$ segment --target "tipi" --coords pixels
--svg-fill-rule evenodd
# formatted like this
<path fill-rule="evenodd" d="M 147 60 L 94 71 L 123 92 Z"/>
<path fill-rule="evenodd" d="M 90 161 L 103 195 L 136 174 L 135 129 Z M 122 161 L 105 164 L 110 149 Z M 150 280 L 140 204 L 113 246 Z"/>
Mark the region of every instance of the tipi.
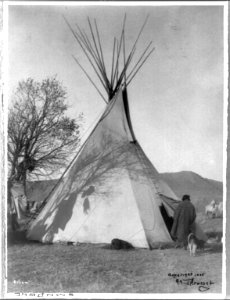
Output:
<path fill-rule="evenodd" d="M 127 76 L 127 70 L 133 57 L 138 39 L 143 29 L 139 33 L 133 47 L 124 63 L 122 71 L 118 74 L 118 69 L 122 51 L 125 58 L 124 29 L 124 24 L 120 40 L 114 42 L 111 78 L 107 77 L 100 39 L 96 23 L 94 30 L 89 20 L 90 33 L 91 31 L 92 41 L 79 29 L 77 33 L 70 27 L 72 32 L 96 71 L 107 92 L 109 101 L 104 112 L 91 133 L 82 146 L 79 152 L 45 202 L 42 209 L 35 219 L 30 222 L 27 233 L 29 239 L 45 242 L 57 242 L 61 241 L 72 242 L 110 243 L 113 238 L 118 238 L 130 242 L 136 247 L 153 247 L 155 243 L 172 241 L 170 234 L 170 224 L 172 220 L 174 208 L 178 203 L 176 196 L 166 183 L 161 180 L 158 173 L 144 153 L 135 137 L 131 123 L 127 93 L 127 86 L 134 75 L 153 50 L 149 50 L 150 44 L 145 50 L 135 66 Z M 84 71 L 90 80 L 89 75 Z"/>

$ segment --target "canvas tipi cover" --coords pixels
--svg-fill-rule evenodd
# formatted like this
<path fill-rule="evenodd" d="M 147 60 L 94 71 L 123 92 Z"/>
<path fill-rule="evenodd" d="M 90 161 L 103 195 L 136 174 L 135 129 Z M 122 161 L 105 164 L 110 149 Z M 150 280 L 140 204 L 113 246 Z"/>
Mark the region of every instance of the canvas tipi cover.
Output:
<path fill-rule="evenodd" d="M 126 91 L 120 89 L 108 104 L 102 116 L 69 168 L 49 197 L 45 206 L 38 216 L 30 225 L 28 229 L 28 238 L 45 242 L 54 242 L 63 241 L 99 243 L 110 243 L 113 238 L 118 238 L 130 242 L 136 247 L 150 247 L 155 243 L 172 241 L 160 209 L 163 203 L 168 216 L 173 216 L 173 202 L 172 198 L 176 199 L 175 195 L 166 183 L 162 182 L 157 171 L 150 162 L 136 140 L 131 125 Z"/>

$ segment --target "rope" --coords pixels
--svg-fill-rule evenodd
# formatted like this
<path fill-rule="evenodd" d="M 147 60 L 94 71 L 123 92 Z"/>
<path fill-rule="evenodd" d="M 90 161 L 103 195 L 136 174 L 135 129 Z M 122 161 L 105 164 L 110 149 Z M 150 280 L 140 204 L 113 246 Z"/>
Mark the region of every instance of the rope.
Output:
<path fill-rule="evenodd" d="M 127 238 L 127 240 L 129 240 L 133 238 L 133 237 L 145 229 L 142 228 Z"/>
<path fill-rule="evenodd" d="M 71 237 L 71 239 L 77 234 L 84 225 L 89 218 L 91 217 L 94 212 L 95 212 L 96 208 L 98 208 L 99 204 L 101 204 L 102 200 L 100 201 L 98 201 L 98 202 L 90 213 L 87 217 L 88 218 L 85 218 L 83 222 L 80 226 Z M 115 151 L 120 148 L 120 146 L 116 146 L 118 147 L 113 149 Z M 113 153 L 114 152 L 110 152 L 106 155 Z M 104 157 L 105 159 L 105 156 Z"/>
<path fill-rule="evenodd" d="M 88 219 L 92 216 L 93 212 L 94 212 L 101 202 L 100 200 L 91 212 L 85 219 L 80 226 L 74 233 L 71 237 L 70 240 L 72 240 L 72 239 L 80 230 L 84 225 Z"/>

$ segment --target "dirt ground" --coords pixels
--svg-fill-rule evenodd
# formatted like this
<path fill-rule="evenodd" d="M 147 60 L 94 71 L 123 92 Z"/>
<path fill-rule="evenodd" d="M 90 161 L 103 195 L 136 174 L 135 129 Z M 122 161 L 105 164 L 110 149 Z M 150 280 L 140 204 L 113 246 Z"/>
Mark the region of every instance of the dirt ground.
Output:
<path fill-rule="evenodd" d="M 208 222 L 208 228 L 215 222 L 214 231 L 208 233 L 210 237 L 210 243 L 206 244 L 204 250 L 199 250 L 194 258 L 190 256 L 187 250 L 172 247 L 165 249 L 157 249 L 153 250 L 143 249 L 137 249 L 128 251 L 122 250 L 112 250 L 106 245 L 80 244 L 75 246 L 71 245 L 55 244 L 46 245 L 38 243 L 30 243 L 22 239 L 14 240 L 10 241 L 8 247 L 8 292 L 57 292 L 80 293 L 203 293 L 221 293 L 222 283 L 222 257 L 221 228 L 221 221 L 212 220 Z"/>

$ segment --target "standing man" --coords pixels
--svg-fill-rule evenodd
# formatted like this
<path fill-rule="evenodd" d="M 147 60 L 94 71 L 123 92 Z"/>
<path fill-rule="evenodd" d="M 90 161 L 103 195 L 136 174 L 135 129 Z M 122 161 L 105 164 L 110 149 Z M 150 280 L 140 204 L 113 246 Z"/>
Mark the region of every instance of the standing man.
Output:
<path fill-rule="evenodd" d="M 186 248 L 187 244 L 187 238 L 189 234 L 191 231 L 191 226 L 194 222 L 196 218 L 196 213 L 194 205 L 190 202 L 190 197 L 189 195 L 185 195 L 182 197 L 182 201 L 178 206 L 175 211 L 174 216 L 173 227 L 172 225 L 171 234 L 172 238 L 176 240 L 178 244 L 179 245 L 177 246 L 182 245 Z"/>

